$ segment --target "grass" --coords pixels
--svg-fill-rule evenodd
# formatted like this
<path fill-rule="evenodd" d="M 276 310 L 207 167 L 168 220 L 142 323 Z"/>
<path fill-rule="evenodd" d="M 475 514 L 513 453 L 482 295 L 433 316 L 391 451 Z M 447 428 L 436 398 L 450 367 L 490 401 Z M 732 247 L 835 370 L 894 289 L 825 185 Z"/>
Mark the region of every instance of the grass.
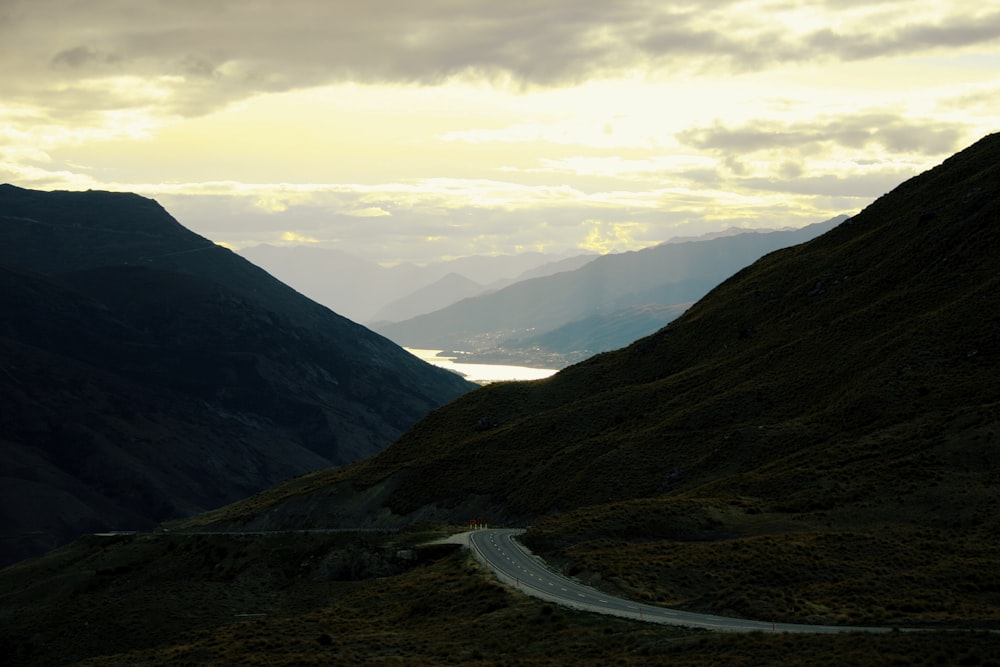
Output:
<path fill-rule="evenodd" d="M 941 632 L 832 636 L 728 635 L 659 626 L 567 610 L 529 598 L 498 584 L 463 551 L 440 552 L 426 562 L 404 566 L 397 572 L 342 582 L 317 576 L 319 564 L 331 554 L 354 548 L 358 554 L 384 554 L 408 543 L 417 536 L 382 536 L 375 542 L 344 535 L 243 537 L 225 536 L 155 536 L 90 539 L 3 571 L 4 613 L 0 642 L 10 665 L 188 665 L 211 664 L 280 665 L 339 664 L 398 665 L 644 665 L 659 662 L 674 665 L 760 665 L 881 664 L 1000 664 L 1000 636 L 994 634 Z"/>
<path fill-rule="evenodd" d="M 382 454 L 338 471 L 317 473 L 197 520 L 209 523 L 276 521 L 296 526 L 334 517 L 335 521 L 370 520 L 404 523 L 416 515 L 463 521 L 475 516 L 533 527 L 526 538 L 549 558 L 594 575 L 618 591 L 691 608 L 802 621 L 996 624 L 1000 611 L 993 572 L 1000 571 L 1000 555 L 991 547 L 1000 541 L 1000 339 L 1000 267 L 994 249 L 1000 241 L 1000 135 L 993 135 L 890 193 L 851 220 L 810 243 L 770 254 L 724 282 L 667 328 L 620 351 L 597 355 L 544 381 L 490 385 L 431 413 Z"/>
<path fill-rule="evenodd" d="M 894 522 L 851 522 L 830 512 L 796 515 L 761 510 L 755 502 L 705 498 L 656 498 L 606 504 L 543 518 L 522 539 L 566 572 L 616 594 L 666 606 L 756 619 L 825 624 L 1000 627 L 1000 560 L 994 547 L 998 535 L 988 528 L 938 528 Z"/>
<path fill-rule="evenodd" d="M 1000 136 L 992 136 L 894 191 L 839 228 L 807 244 L 770 255 L 732 277 L 667 328 L 620 351 L 598 355 L 541 382 L 490 385 L 433 412 L 382 454 L 344 469 L 315 473 L 180 525 L 302 528 L 357 524 L 401 525 L 423 516 L 460 522 L 476 517 L 534 525 L 524 538 L 551 561 L 598 586 L 651 602 L 755 618 L 807 622 L 924 626 L 927 632 L 836 636 L 712 635 L 563 611 L 501 588 L 460 553 L 414 567 L 390 558 L 403 534 L 360 543 L 346 537 L 264 538 L 246 543 L 208 536 L 162 536 L 80 546 L 4 571 L 2 651 L 32 665 L 90 660 L 92 664 L 624 664 L 1000 664 L 998 634 L 933 631 L 940 627 L 997 628 L 1000 621 L 1000 476 L 1000 383 L 1000 269 L 994 249 L 1000 241 Z"/>

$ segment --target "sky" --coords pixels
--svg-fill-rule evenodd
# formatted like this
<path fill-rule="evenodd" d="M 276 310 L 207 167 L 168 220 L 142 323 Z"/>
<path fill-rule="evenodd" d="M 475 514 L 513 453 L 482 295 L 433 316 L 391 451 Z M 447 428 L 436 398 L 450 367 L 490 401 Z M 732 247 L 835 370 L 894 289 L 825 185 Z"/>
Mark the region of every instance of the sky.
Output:
<path fill-rule="evenodd" d="M 0 182 L 40 189 L 133 191 L 154 198 L 188 228 L 235 249 L 262 243 L 333 247 L 381 263 L 424 262 L 478 254 L 620 252 L 730 228 L 797 227 L 859 210 L 906 179 L 1000 128 L 1000 0 L 504 0 L 1 0 L 0 5 Z"/>

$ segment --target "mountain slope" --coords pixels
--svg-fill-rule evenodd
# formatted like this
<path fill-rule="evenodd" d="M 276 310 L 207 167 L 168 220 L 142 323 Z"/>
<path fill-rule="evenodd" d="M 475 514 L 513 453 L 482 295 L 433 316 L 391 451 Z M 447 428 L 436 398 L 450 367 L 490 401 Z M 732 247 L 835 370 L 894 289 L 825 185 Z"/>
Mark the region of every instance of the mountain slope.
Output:
<path fill-rule="evenodd" d="M 537 359 L 549 354 L 559 359 L 573 363 L 581 361 L 597 353 L 621 348 L 661 328 L 684 312 L 690 304 L 683 303 L 672 305 L 653 305 L 636 306 L 571 322 L 550 331 L 522 339 L 512 338 L 504 342 L 504 348 L 514 351 L 521 350 Z"/>
<path fill-rule="evenodd" d="M 798 230 L 761 233 L 752 232 L 715 239 L 665 244 L 635 252 L 601 256 L 574 270 L 519 282 L 499 291 L 461 301 L 446 308 L 401 322 L 377 325 L 375 330 L 406 346 L 440 349 L 483 350 L 483 340 L 493 341 L 524 337 L 525 333 L 543 333 L 578 320 L 627 308 L 652 304 L 671 305 L 693 302 L 733 272 L 773 250 L 810 239 L 844 219 L 838 218 Z"/>
<path fill-rule="evenodd" d="M 541 264 L 511 278 L 501 278 L 485 284 L 474 281 L 463 274 L 452 271 L 434 282 L 380 308 L 368 321 L 375 327 L 382 326 L 389 322 L 400 322 L 445 308 L 459 301 L 504 288 L 520 281 L 543 277 L 573 270 L 594 260 L 595 255 L 578 255 Z M 513 257 L 495 257 L 491 258 L 465 258 L 444 263 L 445 266 L 461 267 L 467 271 L 477 273 L 483 269 L 476 265 L 488 259 L 500 264 L 497 269 L 503 268 L 505 261 L 513 268 L 517 266 Z M 544 256 L 528 253 L 530 259 Z M 429 271 L 433 267 L 425 267 Z"/>
<path fill-rule="evenodd" d="M 197 520 L 222 525 L 306 525 L 328 521 L 379 521 L 488 516 L 495 521 L 535 522 L 525 540 L 572 571 L 588 573 L 613 590 L 690 608 L 767 618 L 838 622 L 935 622 L 950 618 L 1000 621 L 1000 557 L 993 546 L 1000 537 L 1000 382 L 1000 260 L 994 250 L 1000 238 L 1000 135 L 992 135 L 881 198 L 857 216 L 811 242 L 769 254 L 725 281 L 678 319 L 652 336 L 565 369 L 546 381 L 486 386 L 427 416 L 382 454 L 339 472 L 320 472 Z"/>
<path fill-rule="evenodd" d="M 466 277 L 456 273 L 449 273 L 440 279 L 382 307 L 371 317 L 372 322 L 389 321 L 399 321 L 437 310 L 463 299 L 475 296 L 483 292 L 486 288 Z"/>
<path fill-rule="evenodd" d="M 487 287 L 510 284 L 527 272 L 553 272 L 564 261 L 573 263 L 576 258 L 563 259 L 553 255 L 531 252 L 509 255 L 464 257 L 421 265 L 406 263 L 386 267 L 341 251 L 323 247 L 301 246 L 274 246 L 263 244 L 240 249 L 239 254 L 316 301 L 357 322 L 366 322 L 386 318 L 386 314 L 378 314 L 379 309 L 388 304 L 404 298 L 415 290 L 431 285 L 450 273 L 458 274 Z"/>
<path fill-rule="evenodd" d="M 387 274 L 387 270 L 375 263 L 336 249 L 305 246 L 276 246 L 261 244 L 239 249 L 238 254 L 313 300 L 356 322 L 365 321 L 372 313 L 373 305 L 398 296 L 398 288 Z"/>
<path fill-rule="evenodd" d="M 808 451 L 818 460 L 830 459 L 832 446 L 857 447 L 859 438 L 900 437 L 893 429 L 941 428 L 959 411 L 970 410 L 988 420 L 1000 393 L 995 381 L 1000 325 L 997 259 L 991 249 L 998 238 L 997 136 L 992 136 L 933 171 L 909 181 L 844 224 L 812 242 L 771 254 L 730 278 L 671 325 L 619 352 L 604 354 L 567 369 L 543 383 L 485 388 L 428 417 L 399 441 L 387 455 L 358 467 L 371 472 L 401 458 L 432 476 L 411 474 L 396 493 L 401 511 L 411 511 L 428 502 L 461 498 L 473 488 L 501 499 L 520 516 L 657 493 L 667 488 L 688 491 L 739 487 L 790 506 L 816 495 L 815 479 L 779 469 L 758 482 L 761 465 L 791 464 Z M 451 481 L 454 470 L 434 457 L 469 465 L 467 487 Z M 490 474 L 505 456 L 520 462 L 526 474 Z M 481 415 L 490 415 L 498 427 L 484 432 L 473 429 Z M 561 468 L 572 470 L 572 478 L 554 487 L 547 482 Z M 790 484 L 769 490 L 780 473 Z"/>
<path fill-rule="evenodd" d="M 73 538 L 83 530 L 149 527 L 153 522 L 214 508 L 304 472 L 347 463 L 377 453 L 426 412 L 462 394 L 473 385 L 420 361 L 388 341 L 306 299 L 241 258 L 184 229 L 152 201 L 135 196 L 106 193 L 38 192 L 0 185 L 0 391 L 5 405 L 0 433 L 4 503 L 0 524 L 4 560 L 22 557 Z"/>

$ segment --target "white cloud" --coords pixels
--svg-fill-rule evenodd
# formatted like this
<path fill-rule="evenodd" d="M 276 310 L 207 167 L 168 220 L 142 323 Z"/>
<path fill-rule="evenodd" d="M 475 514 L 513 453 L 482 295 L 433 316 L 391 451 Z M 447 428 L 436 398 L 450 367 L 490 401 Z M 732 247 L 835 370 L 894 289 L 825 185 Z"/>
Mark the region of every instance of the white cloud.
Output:
<path fill-rule="evenodd" d="M 294 244 L 315 244 L 320 243 L 320 240 L 316 238 L 291 231 L 285 231 L 280 234 L 281 241 Z"/>
<path fill-rule="evenodd" d="M 356 217 L 379 217 L 390 216 L 393 214 L 378 206 L 368 206 L 364 207 L 345 211 L 345 214 Z"/>

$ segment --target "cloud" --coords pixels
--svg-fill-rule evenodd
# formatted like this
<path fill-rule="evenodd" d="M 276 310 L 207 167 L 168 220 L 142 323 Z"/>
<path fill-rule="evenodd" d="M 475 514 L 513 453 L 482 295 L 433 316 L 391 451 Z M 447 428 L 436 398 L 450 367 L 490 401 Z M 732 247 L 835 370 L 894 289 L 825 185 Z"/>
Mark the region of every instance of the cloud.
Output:
<path fill-rule="evenodd" d="M 343 212 L 347 215 L 358 217 L 379 217 L 390 216 L 393 214 L 379 206 L 368 206 Z"/>
<path fill-rule="evenodd" d="M 583 223 L 585 228 L 589 228 L 585 238 L 577 245 L 582 250 L 604 254 L 611 252 L 621 252 L 640 249 L 649 245 L 647 235 L 649 230 L 648 225 L 637 222 L 607 222 L 599 220 L 588 220 Z"/>
<path fill-rule="evenodd" d="M 289 206 L 288 199 L 279 192 L 275 194 L 265 194 L 258 198 L 253 204 L 254 207 L 268 213 L 281 213 L 287 211 Z"/>
<path fill-rule="evenodd" d="M 100 51 L 87 46 L 78 46 L 60 52 L 53 57 L 51 62 L 54 67 L 66 67 L 72 69 L 87 67 L 99 67 L 105 65 L 115 65 L 120 59 L 114 54 Z"/>
<path fill-rule="evenodd" d="M 985 133 L 997 120 L 999 15 L 995 2 L 920 0 L 541 0 L 384 0 L 315 2 L 303 0 L 7 0 L 0 4 L 0 178 L 29 187 L 130 190 L 158 198 L 182 223 L 233 248 L 264 241 L 340 245 L 382 262 L 534 247 L 625 249 L 728 226 L 801 226 L 854 209 Z"/>
<path fill-rule="evenodd" d="M 785 178 L 752 177 L 738 180 L 739 186 L 748 190 L 807 195 L 816 195 L 846 199 L 855 199 L 861 204 L 884 194 L 915 174 L 916 170 L 908 169 L 889 169 L 872 173 L 850 174 L 839 174 L 833 173 Z"/>
<path fill-rule="evenodd" d="M 343 82 L 436 84 L 455 77 L 487 80 L 516 87 L 571 85 L 592 78 L 643 72 L 752 71 L 787 63 L 894 56 L 935 49 L 959 49 L 995 42 L 1000 36 L 1000 13 L 972 0 L 943 3 L 921 0 L 863 3 L 817 3 L 789 0 L 692 0 L 668 3 L 646 0 L 599 1 L 595 0 L 464 0 L 407 0 L 265 1 L 91 0 L 9 0 L 2 11 L 0 76 L 7 101 L 42 102 L 58 113 L 70 113 L 88 104 L 109 108 L 134 105 L 138 96 L 114 88 L 101 100 L 85 93 L 121 76 L 157 80 L 167 95 L 156 102 L 164 113 L 197 115 L 252 95 Z"/>
<path fill-rule="evenodd" d="M 945 119 L 911 117 L 875 110 L 797 120 L 753 119 L 740 124 L 728 125 L 720 121 L 704 126 L 692 127 L 677 133 L 677 140 L 691 149 L 705 152 L 717 159 L 715 172 L 703 171 L 688 174 L 693 180 L 741 193 L 783 193 L 787 196 L 813 196 L 843 203 L 853 201 L 852 207 L 859 207 L 976 139 L 974 129 L 962 122 Z"/>
<path fill-rule="evenodd" d="M 705 173 L 701 170 L 711 171 L 715 163 L 711 157 L 690 155 L 654 155 L 638 158 L 630 158 L 614 155 L 575 155 L 563 158 L 539 158 L 540 166 L 528 168 L 516 168 L 508 167 L 501 170 L 510 173 L 544 173 L 613 178 L 625 180 L 639 180 L 662 179 L 669 176 L 676 176 L 688 173 Z"/>
<path fill-rule="evenodd" d="M 1000 10 L 988 13 L 972 11 L 944 16 L 933 22 L 926 21 L 890 23 L 880 30 L 870 30 L 859 32 L 851 32 L 822 29 L 807 35 L 804 41 L 809 48 L 817 52 L 825 52 L 842 60 L 861 60 L 875 57 L 892 56 L 926 50 L 966 47 L 995 42 L 1000 38 Z"/>
<path fill-rule="evenodd" d="M 132 188 L 154 197 L 183 224 L 213 240 L 237 248 L 260 243 L 281 244 L 295 242 L 344 249 L 377 262 L 428 261 L 443 256 L 517 252 L 518 247 L 545 248 L 555 253 L 575 250 L 622 251 L 649 246 L 679 235 L 696 235 L 717 229 L 720 220 L 727 226 L 801 226 L 845 212 L 843 200 L 817 200 L 815 193 L 797 194 L 778 190 L 753 194 L 708 188 L 673 186 L 654 189 L 582 191 L 571 188 L 538 187 L 510 182 L 448 179 L 429 179 L 420 182 L 365 185 L 312 185 L 216 183 Z M 355 212 L 392 201 L 391 216 L 358 217 Z M 269 197 L 280 198 L 288 207 L 280 213 L 266 212 L 254 204 Z M 858 202 L 851 202 L 852 213 Z"/>
<path fill-rule="evenodd" d="M 320 243 L 320 239 L 290 231 L 285 231 L 280 234 L 281 241 L 296 244 L 315 244 Z"/>
<path fill-rule="evenodd" d="M 729 127 L 717 122 L 710 126 L 687 129 L 675 135 L 681 143 L 721 155 L 745 155 L 765 151 L 781 151 L 787 154 L 812 155 L 838 148 L 855 151 L 879 148 L 890 152 L 932 156 L 953 152 L 964 140 L 967 129 L 965 125 L 944 120 L 909 118 L 886 112 L 874 111 L 799 121 L 753 120 L 737 127 Z"/>
<path fill-rule="evenodd" d="M 991 117 L 1000 107 L 1000 82 L 992 82 L 987 84 L 969 87 L 962 92 L 953 97 L 941 99 L 938 104 L 939 109 L 952 113 L 957 112 L 966 117 L 973 115 Z M 995 58 L 992 64 L 1000 67 L 1000 58 Z M 996 127 L 983 128 L 984 132 Z"/>

